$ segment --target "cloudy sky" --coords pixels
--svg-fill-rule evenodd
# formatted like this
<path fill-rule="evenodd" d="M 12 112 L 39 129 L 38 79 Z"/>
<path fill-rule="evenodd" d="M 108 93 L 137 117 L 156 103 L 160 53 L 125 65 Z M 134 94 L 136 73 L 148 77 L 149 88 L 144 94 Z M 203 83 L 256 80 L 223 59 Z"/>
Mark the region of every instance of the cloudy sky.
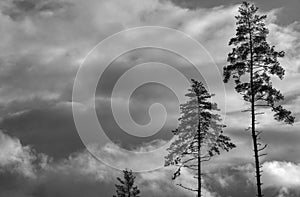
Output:
<path fill-rule="evenodd" d="M 119 168 L 127 167 L 138 171 L 136 180 L 143 197 L 172 196 L 195 196 L 191 192 L 180 189 L 171 178 L 174 168 L 170 167 L 162 168 L 163 159 L 166 154 L 165 147 L 172 138 L 171 130 L 177 128 L 179 112 L 178 106 L 186 90 L 186 84 L 179 83 L 180 75 L 164 65 L 169 65 L 188 78 L 195 78 L 204 82 L 214 92 L 227 126 L 225 132 L 238 147 L 213 159 L 209 164 L 204 164 L 204 169 L 207 173 L 203 190 L 206 197 L 253 197 L 255 192 L 252 145 L 250 135 L 245 129 L 249 126 L 249 115 L 240 111 L 247 108 L 240 95 L 234 92 L 233 83 L 220 86 L 218 82 L 229 51 L 228 42 L 235 33 L 235 18 L 240 1 L 234 0 L 221 1 L 217 0 L 204 1 L 192 0 L 64 0 L 1 0 L 0 5 L 0 181 L 0 197 L 33 197 L 64 196 L 81 197 L 112 196 L 117 176 L 121 175 Z M 273 85 L 285 94 L 285 99 L 282 103 L 296 118 L 293 126 L 275 122 L 270 111 L 259 117 L 261 123 L 259 127 L 263 132 L 262 141 L 269 144 L 267 151 L 268 155 L 263 158 L 263 188 L 266 196 L 293 197 L 300 196 L 300 106 L 300 92 L 299 88 L 300 76 L 300 26 L 300 1 L 260 0 L 255 3 L 260 9 L 260 13 L 268 15 L 267 24 L 270 31 L 269 42 L 279 50 L 284 50 L 287 56 L 280 60 L 286 71 L 284 80 L 273 79 Z M 91 107 L 95 106 L 98 119 L 109 141 L 103 142 L 100 147 L 92 145 L 88 151 L 74 122 L 72 105 L 82 117 L 86 117 Z M 87 56 L 98 43 L 123 30 L 143 26 L 160 26 L 181 31 L 202 45 L 205 51 L 196 51 L 183 36 L 152 30 L 141 36 L 141 32 L 124 34 L 115 41 L 106 43 L 104 50 L 94 50 L 93 55 Z M 72 100 L 73 87 L 80 67 L 85 61 L 90 68 L 78 82 L 80 93 L 90 92 L 89 86 L 97 79 L 95 98 L 86 98 L 86 103 Z M 137 132 L 123 115 L 119 121 L 114 119 L 111 102 L 116 104 L 116 110 L 128 107 L 131 119 L 138 125 L 145 126 Z M 137 48 L 139 43 L 143 46 L 150 41 L 179 51 L 145 47 L 123 53 L 117 53 L 129 46 Z M 179 181 L 192 185 L 195 183 L 190 172 L 184 171 Z M 133 88 L 133 84 L 152 77 L 153 81 Z M 166 120 L 157 132 L 153 132 L 161 120 Z M 99 69 L 104 71 L 98 82 L 96 75 Z M 123 76 L 127 76 L 127 81 L 116 83 Z M 166 79 L 164 85 L 158 83 L 160 77 Z M 181 55 L 190 57 L 194 64 Z M 145 65 L 134 70 L 135 65 Z M 172 83 L 174 87 L 168 87 L 167 83 Z M 93 135 L 86 137 L 92 141 Z M 210 54 L 210 59 L 204 54 Z M 124 122 L 123 127 L 118 124 Z M 131 95 L 126 95 L 132 90 Z"/>

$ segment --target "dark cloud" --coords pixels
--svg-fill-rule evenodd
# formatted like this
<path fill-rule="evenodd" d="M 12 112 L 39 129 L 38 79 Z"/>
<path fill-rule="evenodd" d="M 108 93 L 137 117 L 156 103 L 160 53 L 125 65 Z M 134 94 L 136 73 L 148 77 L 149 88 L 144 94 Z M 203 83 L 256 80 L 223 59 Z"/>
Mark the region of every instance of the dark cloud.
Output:
<path fill-rule="evenodd" d="M 108 181 L 96 180 L 86 175 L 78 174 L 74 172 L 70 174 L 58 171 L 56 172 L 42 172 L 37 180 L 29 180 L 13 174 L 0 174 L 0 183 L 4 183 L 0 187 L 0 196 L 23 197 L 52 197 L 50 196 L 63 197 L 69 196 L 76 197 L 101 197 L 112 196 L 115 192 L 114 183 L 118 183 L 116 178 L 112 181 Z M 155 180 L 155 183 L 149 180 L 141 180 L 141 176 L 137 175 L 137 183 L 141 191 L 141 195 L 147 197 L 161 196 L 168 197 L 189 197 L 192 195 L 177 187 L 174 188 L 172 181 L 167 179 L 161 180 Z M 122 177 L 121 172 L 116 172 L 115 175 Z"/>
<path fill-rule="evenodd" d="M 78 151 L 84 148 L 76 129 L 75 126 L 72 113 L 70 106 L 65 106 L 56 106 L 48 108 L 37 109 L 33 109 L 28 111 L 3 118 L 1 122 L 1 128 L 8 131 L 9 135 L 15 136 L 20 139 L 23 144 L 32 146 L 39 152 L 45 153 L 55 158 L 56 159 L 66 157 L 70 154 L 74 152 Z"/>
<path fill-rule="evenodd" d="M 85 196 L 90 197 L 95 197 L 112 195 L 114 188 L 113 184 L 102 181 L 95 181 L 94 179 L 87 176 L 83 176 L 80 174 L 76 174 L 76 171 L 72 174 L 61 174 L 61 172 L 47 172 L 41 176 L 39 182 L 33 190 L 31 195 L 38 197 L 49 197 L 53 196 L 62 197 L 68 196 L 77 197 Z"/>
<path fill-rule="evenodd" d="M 278 127 L 265 128 L 259 129 L 263 132 L 261 136 L 261 142 L 268 144 L 268 148 L 264 151 L 269 154 L 262 160 L 270 161 L 274 160 L 299 162 L 300 155 L 299 151 L 300 147 L 299 143 L 297 143 L 300 138 L 299 127 L 297 126 L 293 127 L 293 126 L 288 127 L 282 126 L 276 126 Z M 243 128 L 240 129 L 227 129 L 227 133 L 228 133 L 238 142 L 244 142 L 244 145 L 236 147 L 241 151 L 246 150 L 244 149 L 249 149 L 249 156 L 252 155 L 252 146 L 251 135 L 250 131 L 246 132 Z"/>
<path fill-rule="evenodd" d="M 7 196 L 14 197 L 27 197 L 31 196 L 32 192 L 35 188 L 35 181 L 31 180 L 26 177 L 21 176 L 18 174 L 14 172 L 0 170 L 0 196 L 3 197 Z"/>
<path fill-rule="evenodd" d="M 2 117 L 6 117 L 15 113 L 22 112 L 29 110 L 35 110 L 49 108 L 53 107 L 59 101 L 55 99 L 52 99 L 46 100 L 37 96 L 28 99 L 22 100 L 23 99 L 19 100 L 17 99 L 12 101 L 7 104 L 1 104 L 0 107 L 0 115 L 1 113 Z"/>
<path fill-rule="evenodd" d="M 66 2 L 55 0 L 14 0 L 10 1 L 6 1 L 7 3 L 4 7 L 2 11 L 4 14 L 10 16 L 13 20 L 17 20 L 22 19 L 27 16 L 33 15 L 44 12 L 56 12 L 66 8 L 67 7 L 71 5 L 71 4 Z"/>
<path fill-rule="evenodd" d="M 297 101 L 300 97 L 300 91 L 292 91 L 294 92 L 289 92 L 284 95 L 284 100 L 280 102 L 282 103 L 280 104 L 287 105 L 291 105 L 296 104 Z"/>
<path fill-rule="evenodd" d="M 111 100 L 113 88 L 120 77 L 127 71 L 137 65 L 149 62 L 158 62 L 166 64 L 178 70 L 182 73 L 189 79 L 195 78 L 201 80 L 202 76 L 196 71 L 195 67 L 182 57 L 168 50 L 146 47 L 145 48 L 128 52 L 115 59 L 106 69 L 99 80 L 96 93 L 97 97 L 96 104 L 98 118 L 104 130 L 111 140 L 120 144 L 125 148 L 133 148 L 144 143 L 150 142 L 156 139 L 169 140 L 172 136 L 171 131 L 175 129 L 178 122 L 179 114 L 179 102 L 177 97 L 171 89 L 163 85 L 156 83 L 141 84 L 141 86 L 136 89 L 130 97 L 129 110 L 132 118 L 136 123 L 144 125 L 150 122 L 149 112 L 149 108 L 152 104 L 159 103 L 165 107 L 167 112 L 167 120 L 163 128 L 155 134 L 149 137 L 137 137 L 128 134 L 119 127 L 113 116 L 111 108 Z M 146 71 L 151 75 L 155 75 L 158 69 L 154 68 Z M 127 89 L 122 89 L 121 95 L 125 98 Z M 166 77 L 172 79 L 172 76 L 165 75 Z M 182 91 L 182 97 L 187 91 Z M 125 106 L 127 101 L 123 101 Z M 123 99 L 121 98 L 112 98 L 115 99 Z"/>
<path fill-rule="evenodd" d="M 87 197 L 112 196 L 114 190 L 114 186 L 111 182 L 107 182 L 102 180 L 96 180 L 91 176 L 78 173 L 75 169 L 71 169 L 75 172 L 63 172 L 59 170 L 39 171 L 36 178 L 32 179 L 13 172 L 1 171 L 0 174 L 0 196 L 3 197 L 7 196 L 16 197 L 49 197 L 53 196 L 62 197 L 68 196 L 79 197 L 85 196 Z"/>
<path fill-rule="evenodd" d="M 111 62 L 105 70 L 100 79 L 98 85 L 96 95 L 106 96 L 110 96 L 112 90 L 115 84 L 120 77 L 127 71 L 135 66 L 150 62 L 157 62 L 168 65 L 178 70 L 189 79 L 195 78 L 199 80 L 204 81 L 203 77 L 197 70 L 195 66 L 186 59 L 180 55 L 170 50 L 158 48 L 150 47 L 145 47 L 137 49 L 122 54 Z M 155 69 L 148 69 L 149 75 L 154 75 L 157 70 Z M 173 76 L 165 76 L 171 78 Z"/>
<path fill-rule="evenodd" d="M 210 1 L 206 1 L 190 0 L 169 0 L 172 2 L 176 5 L 180 6 L 181 7 L 190 9 L 195 10 L 193 9 L 210 8 L 220 6 L 220 2 L 215 0 Z M 223 3 L 227 4 L 226 5 L 238 4 L 241 2 L 237 0 L 230 0 Z"/>
<path fill-rule="evenodd" d="M 215 192 L 222 197 L 224 196 L 239 197 L 241 196 L 246 197 L 251 197 L 254 195 L 255 191 L 255 185 L 251 181 L 248 176 L 247 171 L 253 171 L 252 166 L 248 165 L 247 166 L 243 166 L 243 168 L 236 167 L 232 167 L 221 169 L 217 171 L 209 173 L 205 175 L 205 181 L 209 189 L 210 190 Z"/>
<path fill-rule="evenodd" d="M 103 129 L 112 142 L 116 143 L 122 147 L 129 150 L 134 149 L 145 143 L 151 142 L 151 141 L 159 139 L 166 140 L 170 140 L 173 136 L 171 131 L 175 129 L 174 125 L 170 124 L 170 122 L 174 122 L 174 120 L 169 119 L 165 125 L 155 134 L 148 137 L 140 137 L 131 135 L 122 130 L 119 126 L 115 120 L 108 102 L 103 100 L 96 103 L 99 106 L 95 109 L 97 110 L 99 122 L 100 122 Z M 133 113 L 133 117 L 141 116 L 138 118 L 136 118 L 137 123 L 143 123 L 148 120 L 147 117 L 149 117 L 148 112 L 148 108 L 150 103 L 145 103 L 145 102 L 141 105 L 135 106 L 134 110 L 131 110 L 131 113 Z"/>
<path fill-rule="evenodd" d="M 260 9 L 264 10 L 268 10 L 276 8 L 283 8 L 278 18 L 278 22 L 282 24 L 289 24 L 294 22 L 295 21 L 299 21 L 300 19 L 299 15 L 297 13 L 297 9 L 299 8 L 300 4 L 298 0 L 291 0 L 287 3 L 284 2 L 280 0 L 275 0 L 270 3 L 270 1 L 266 0 L 253 0 L 250 2 L 254 2 Z M 227 6 L 237 4 L 241 4 L 242 1 L 238 0 L 230 0 L 222 1 L 221 5 L 219 0 L 202 1 L 196 0 L 166 0 L 174 3 L 174 4 L 184 8 L 192 9 L 192 10 L 204 8 L 210 8 L 222 6 Z"/>

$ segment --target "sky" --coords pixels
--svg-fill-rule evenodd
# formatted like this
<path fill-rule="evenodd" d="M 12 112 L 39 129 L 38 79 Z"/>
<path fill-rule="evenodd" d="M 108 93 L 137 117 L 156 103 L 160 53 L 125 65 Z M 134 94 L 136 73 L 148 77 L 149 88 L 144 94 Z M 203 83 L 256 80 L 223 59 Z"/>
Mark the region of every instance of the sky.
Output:
<path fill-rule="evenodd" d="M 251 133 L 244 131 L 249 125 L 249 114 L 240 112 L 248 108 L 240 95 L 235 92 L 233 83 L 220 84 L 222 69 L 226 64 L 227 55 L 231 49 L 228 45 L 229 39 L 235 35 L 235 19 L 240 1 L 230 0 L 202 0 L 86 0 L 2 0 L 0 6 L 0 197 L 30 197 L 67 196 L 78 197 L 113 196 L 115 189 L 116 177 L 122 175 L 120 169 L 127 167 L 141 172 L 136 173 L 136 183 L 139 187 L 143 197 L 172 196 L 189 197 L 195 194 L 177 187 L 176 183 L 184 182 L 192 187 L 195 183 L 190 172 L 185 170 L 177 181 L 171 180 L 175 167 L 163 167 L 166 146 L 173 140 L 172 131 L 178 126 L 179 104 L 183 102 L 187 87 L 182 78 L 195 78 L 201 81 L 214 92 L 226 125 L 225 134 L 231 137 L 237 148 L 214 158 L 209 162 L 202 164 L 206 173 L 202 190 L 205 197 L 254 197 L 255 187 Z M 263 132 L 262 141 L 268 144 L 268 155 L 262 159 L 263 173 L 263 190 L 266 196 L 287 197 L 300 196 L 300 123 L 300 92 L 299 88 L 300 74 L 300 17 L 298 13 L 300 2 L 296 0 L 280 1 L 259 0 L 254 2 L 260 8 L 259 13 L 268 15 L 266 23 L 270 31 L 268 38 L 269 43 L 286 52 L 286 56 L 279 61 L 287 73 L 283 80 L 273 79 L 273 85 L 281 91 L 286 99 L 280 103 L 293 112 L 296 121 L 292 126 L 277 122 L 273 119 L 272 112 L 268 111 L 259 117 L 259 127 Z M 87 145 L 85 139 L 92 141 L 98 139 L 98 134 L 88 133 L 95 128 L 87 123 L 87 130 L 80 130 L 73 116 L 74 107 L 79 116 L 89 121 L 91 108 L 95 106 L 95 113 L 108 141 L 103 142 L 100 147 Z M 172 50 L 150 47 L 138 48 L 139 43 L 145 47 L 147 43 L 170 47 Z M 85 98 L 85 103 L 74 99 L 74 84 L 78 84 L 79 98 Z M 89 69 L 81 78 L 77 77 L 80 69 L 86 65 Z M 83 96 L 91 92 L 95 80 L 95 99 Z M 158 30 L 149 28 L 138 29 L 143 26 L 160 26 L 164 28 Z M 114 109 L 120 113 L 127 113 L 118 120 L 114 114 Z M 135 130 L 136 125 L 129 124 L 128 117 L 132 120 L 143 129 Z M 134 86 L 138 82 L 152 79 L 154 81 Z M 136 49 L 120 54 L 127 47 Z M 116 35 L 117 40 L 111 41 L 112 35 Z M 99 69 L 103 71 L 102 76 L 98 77 Z M 123 31 L 135 27 L 135 31 Z M 101 45 L 96 45 L 102 41 L 106 41 Z M 195 44 L 196 40 L 203 48 Z M 112 108 L 112 102 L 117 106 Z M 161 85 L 158 81 L 166 82 Z"/>

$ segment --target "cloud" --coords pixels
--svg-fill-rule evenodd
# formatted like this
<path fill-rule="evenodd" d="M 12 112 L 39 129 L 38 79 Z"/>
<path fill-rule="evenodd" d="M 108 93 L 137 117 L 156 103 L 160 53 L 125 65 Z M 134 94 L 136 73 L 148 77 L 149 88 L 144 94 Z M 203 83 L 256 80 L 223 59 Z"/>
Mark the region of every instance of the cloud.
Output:
<path fill-rule="evenodd" d="M 34 162 L 38 162 L 39 163 L 39 167 L 43 167 L 47 161 L 47 156 L 43 154 L 37 154 L 28 146 L 22 146 L 19 140 L 19 139 L 11 137 L 1 131 L 0 132 L 0 150 L 1 148 L 0 155 L 0 173 L 7 170 L 13 173 L 16 172 L 21 174 L 27 177 L 31 177 L 31 178 L 35 177 L 35 171 L 36 169 L 33 164 Z"/>
<path fill-rule="evenodd" d="M 27 146 L 22 146 L 17 139 L 9 137 L 8 135 L 1 133 L 1 149 L 0 166 L 0 180 L 1 184 L 0 189 L 0 196 L 36 196 L 45 197 L 50 195 L 61 196 L 83 196 L 93 197 L 95 196 L 112 194 L 113 179 L 117 174 L 118 172 L 94 159 L 88 152 L 83 152 L 75 154 L 67 159 L 65 159 L 55 162 L 44 155 L 38 154 L 31 148 Z M 7 143 L 2 143 L 3 139 Z"/>
<path fill-rule="evenodd" d="M 25 15 L 22 20 L 15 21 L 3 14 L 1 28 L 5 37 L 1 43 L 3 55 L 1 64 L 3 68 L 0 78 L 2 88 L 0 101 L 4 107 L 9 103 L 38 97 L 61 100 L 70 100 L 71 87 L 80 62 L 92 46 L 109 35 L 125 28 L 143 25 L 161 25 L 177 29 L 186 32 L 202 43 L 212 54 L 221 69 L 226 58 L 226 54 L 229 49 L 227 45 L 229 39 L 234 33 L 234 16 L 237 11 L 237 5 L 223 6 L 215 8 L 207 8 L 192 10 L 184 9 L 175 5 L 170 2 L 157 0 L 145 1 L 141 4 L 133 0 L 125 2 L 117 0 L 108 2 L 90 0 L 89 4 L 79 1 L 51 1 L 47 0 L 29 1 L 16 0 L 2 5 L 4 10 L 8 8 L 17 10 Z M 273 21 L 270 26 L 274 33 L 275 42 L 282 36 L 293 36 L 284 42 L 290 46 L 295 46 L 297 35 L 296 25 L 285 28 L 278 25 Z M 52 15 L 47 17 L 36 14 L 46 7 L 56 12 Z M 270 11 L 268 15 L 272 18 L 277 15 L 278 11 Z M 82 10 L 90 10 L 83 13 Z M 181 43 L 179 47 L 185 47 Z M 291 81 L 297 81 L 297 77 Z"/>
<path fill-rule="evenodd" d="M 1 127 L 7 131 L 10 135 L 18 137 L 23 144 L 31 146 L 39 152 L 44 153 L 56 159 L 66 158 L 72 153 L 83 149 L 84 147 L 78 134 L 75 126 L 72 114 L 71 107 L 68 103 L 56 103 L 52 101 L 42 101 L 42 103 L 48 103 L 38 107 L 37 102 L 34 108 L 27 108 L 4 117 L 0 123 Z M 23 103 L 24 108 L 26 103 Z"/>
<path fill-rule="evenodd" d="M 26 196 L 26 193 L 43 197 L 52 194 L 58 196 L 68 195 L 77 196 L 84 195 L 90 197 L 100 195 L 111 195 L 114 190 L 113 185 L 116 181 L 115 177 L 122 176 L 121 172 L 103 164 L 97 160 L 87 151 L 82 151 L 71 155 L 69 158 L 58 161 L 53 161 L 45 155 L 39 154 L 31 148 L 27 146 L 23 146 L 17 138 L 13 138 L 1 132 L 0 135 L 1 146 L 0 165 L 0 182 L 8 179 L 13 181 L 11 190 L 6 187 L 2 187 L 0 194 L 22 196 Z M 243 194 L 243 196 L 252 196 L 255 191 L 254 168 L 250 163 L 246 165 L 237 165 L 217 168 L 213 170 L 205 171 L 204 176 L 205 185 L 202 191 L 206 196 L 215 197 L 228 196 L 237 197 Z M 175 181 L 170 180 L 175 170 L 172 166 L 158 170 L 141 173 L 137 173 L 137 184 L 141 190 L 143 195 L 147 197 L 154 196 L 194 196 L 192 192 L 182 189 L 175 184 L 177 183 L 183 183 L 195 188 L 196 184 L 192 174 L 188 170 L 183 170 L 181 176 Z M 299 164 L 289 162 L 272 161 L 263 163 L 263 172 L 264 192 L 268 194 L 278 194 L 278 196 L 297 196 L 300 182 L 299 178 L 300 168 Z M 115 155 L 123 154 L 116 146 L 110 146 L 109 153 Z M 143 151 L 154 148 L 160 142 L 155 145 L 147 145 L 139 151 Z M 17 184 L 26 178 L 26 190 L 23 184 Z M 119 162 L 119 157 L 111 157 L 115 162 Z M 17 177 L 14 173 L 20 174 Z M 109 151 L 107 149 L 102 151 Z"/>
<path fill-rule="evenodd" d="M 269 38 L 272 43 L 276 46 L 278 50 L 283 50 L 286 52 L 286 56 L 282 61 L 282 63 L 289 74 L 297 73 L 300 67 L 299 56 L 300 45 L 299 44 L 300 35 L 299 28 L 299 23 L 295 22 L 289 25 L 285 26 L 280 26 L 273 22 L 273 23 L 269 24 L 270 34 Z"/>
<path fill-rule="evenodd" d="M 265 162 L 263 166 L 264 174 L 263 178 L 265 183 L 265 187 L 270 187 L 275 186 L 280 187 L 291 188 L 295 188 L 300 186 L 300 165 L 290 162 L 283 162 L 276 161 L 272 162 Z"/>
<path fill-rule="evenodd" d="M 242 195 L 246 197 L 254 195 L 256 191 L 255 170 L 253 164 L 245 164 L 241 165 L 237 165 L 225 167 L 222 167 L 216 170 L 205 173 L 205 180 L 210 189 L 218 195 L 223 196 L 227 196 L 238 197 Z M 268 196 L 284 197 L 291 196 L 295 197 L 299 195 L 300 190 L 299 189 L 299 163 L 286 162 L 276 161 L 271 161 L 263 163 L 263 173 L 262 177 L 263 187 L 263 193 Z"/>
<path fill-rule="evenodd" d="M 17 20 L 23 19 L 25 17 L 29 15 L 39 14 L 46 15 L 52 15 L 54 11 L 55 12 L 60 11 L 70 4 L 62 1 L 44 0 L 17 0 L 9 1 L 5 0 L 2 4 L 3 8 L 3 13 L 11 17 L 12 19 Z"/>
<path fill-rule="evenodd" d="M 258 129 L 263 132 L 261 136 L 260 142 L 268 145 L 264 152 L 268 154 L 260 159 L 264 162 L 276 160 L 289 161 L 293 162 L 298 163 L 300 162 L 299 158 L 300 156 L 298 151 L 300 147 L 297 142 L 299 138 L 299 126 L 297 125 L 288 127 L 283 124 L 275 124 L 274 122 L 274 126 L 262 127 Z M 237 165 L 242 165 L 246 163 L 251 163 L 254 161 L 253 154 L 253 145 L 250 131 L 244 131 L 247 126 L 243 127 L 245 126 L 238 124 L 236 125 L 228 125 L 224 132 L 227 135 L 231 138 L 233 143 L 235 143 L 237 147 L 229 152 L 224 152 L 220 155 L 212 159 L 210 163 L 204 165 L 209 169 L 214 169 L 220 166 Z"/>
<path fill-rule="evenodd" d="M 11 180 L 13 182 L 8 182 L 9 187 L 6 187 L 7 184 L 1 184 L 0 189 L 0 196 L 4 195 L 19 196 L 37 196 L 42 197 L 52 195 L 59 196 L 85 196 L 92 197 L 101 195 L 103 196 L 112 195 L 117 176 L 122 177 L 122 173 L 96 160 L 88 151 L 83 151 L 70 155 L 68 158 L 55 161 L 43 154 L 39 154 L 32 148 L 27 146 L 23 146 L 17 138 L 13 138 L 4 133 L 0 132 L 1 151 L 0 156 L 0 183 Z M 171 180 L 172 173 L 174 169 L 167 168 L 145 173 L 137 173 L 137 183 L 144 196 L 148 197 L 153 196 L 179 196 L 184 197 L 192 196 L 191 193 L 174 186 L 174 184 Z M 109 152 L 110 156 L 115 162 L 119 162 L 119 158 L 114 156 L 124 154 L 115 146 L 110 146 L 103 150 L 98 150 Z M 149 151 L 161 142 L 154 142 L 136 151 Z M 190 179 L 187 175 L 183 180 L 186 182 Z M 18 184 L 25 180 L 26 184 Z M 148 158 L 148 163 L 154 161 Z M 147 163 L 144 160 L 143 164 Z"/>

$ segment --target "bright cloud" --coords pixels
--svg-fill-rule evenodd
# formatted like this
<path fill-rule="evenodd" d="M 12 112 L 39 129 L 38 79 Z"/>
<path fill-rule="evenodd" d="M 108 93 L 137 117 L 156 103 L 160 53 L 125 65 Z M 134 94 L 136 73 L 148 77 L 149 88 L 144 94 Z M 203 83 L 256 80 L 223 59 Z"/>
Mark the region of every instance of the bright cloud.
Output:
<path fill-rule="evenodd" d="M 267 162 L 263 164 L 264 176 L 265 187 L 277 186 L 282 187 L 290 188 L 299 187 L 300 185 L 300 164 L 296 164 L 291 162 L 284 162 L 275 161 L 271 162 Z"/>

